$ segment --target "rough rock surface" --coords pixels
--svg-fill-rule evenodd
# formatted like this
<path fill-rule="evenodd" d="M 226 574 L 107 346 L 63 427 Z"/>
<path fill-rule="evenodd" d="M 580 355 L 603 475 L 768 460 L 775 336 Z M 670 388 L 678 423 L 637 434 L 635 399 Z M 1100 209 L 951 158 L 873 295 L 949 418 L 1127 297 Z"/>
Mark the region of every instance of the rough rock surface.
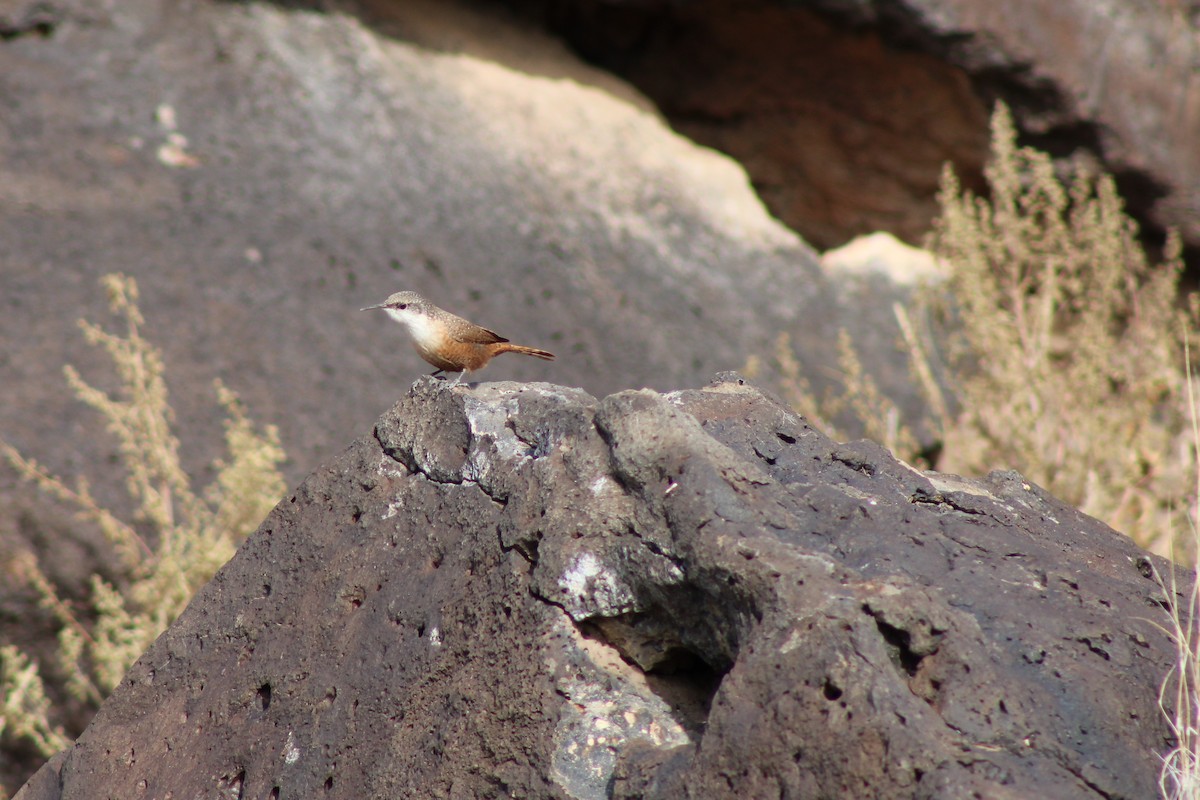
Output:
<path fill-rule="evenodd" d="M 72 749 L 32 778 L 17 800 L 112 797 L 536 797 L 1147 798 L 1155 795 L 1158 754 L 1170 746 L 1155 697 L 1173 658 L 1146 555 L 1121 536 L 1007 472 L 976 481 L 914 471 L 871 442 L 837 444 L 734 375 L 703 389 L 669 394 L 628 390 L 597 401 L 581 391 L 545 384 L 494 383 L 452 388 L 423 378 L 360 440 L 287 498 L 135 666 Z"/>

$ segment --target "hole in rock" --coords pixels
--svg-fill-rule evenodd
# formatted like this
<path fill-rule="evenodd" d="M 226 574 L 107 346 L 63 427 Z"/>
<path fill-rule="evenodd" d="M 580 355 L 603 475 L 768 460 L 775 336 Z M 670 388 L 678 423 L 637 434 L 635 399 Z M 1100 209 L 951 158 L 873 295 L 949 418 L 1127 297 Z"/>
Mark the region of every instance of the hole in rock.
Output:
<path fill-rule="evenodd" d="M 647 687 L 671 708 L 673 717 L 686 730 L 698 736 L 704 730 L 714 696 L 728 668 L 718 670 L 693 649 L 680 643 L 677 637 L 665 631 L 659 620 L 647 615 L 626 615 L 620 619 L 610 618 L 598 619 L 578 626 L 585 639 L 602 644 L 616 655 L 614 661 L 643 673 Z"/>
<path fill-rule="evenodd" d="M 245 770 L 237 772 L 233 777 L 226 776 L 218 782 L 218 787 L 224 789 L 223 795 L 238 800 L 243 797 L 243 788 L 245 780 Z"/>
<path fill-rule="evenodd" d="M 270 707 L 272 696 L 272 686 L 268 683 L 264 683 L 259 688 L 257 692 L 257 700 L 260 710 L 265 711 Z"/>
<path fill-rule="evenodd" d="M 361 608 L 366 598 L 367 592 L 363 586 L 359 585 L 354 585 L 344 589 L 341 594 L 341 599 L 346 602 L 353 611 Z"/>
<path fill-rule="evenodd" d="M 911 648 L 909 632 L 895 627 L 876 617 L 875 622 L 886 644 L 892 662 L 909 677 L 915 676 L 923 656 L 913 652 Z"/>

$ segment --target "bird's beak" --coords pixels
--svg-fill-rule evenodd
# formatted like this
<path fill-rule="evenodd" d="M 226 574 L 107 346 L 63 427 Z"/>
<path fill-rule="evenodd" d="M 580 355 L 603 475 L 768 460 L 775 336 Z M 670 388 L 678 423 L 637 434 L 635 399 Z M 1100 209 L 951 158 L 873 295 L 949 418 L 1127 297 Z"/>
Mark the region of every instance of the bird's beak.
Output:
<path fill-rule="evenodd" d="M 384 308 L 386 304 L 379 304 L 370 306 L 360 309 L 360 311 L 363 311 L 375 309 Z"/>

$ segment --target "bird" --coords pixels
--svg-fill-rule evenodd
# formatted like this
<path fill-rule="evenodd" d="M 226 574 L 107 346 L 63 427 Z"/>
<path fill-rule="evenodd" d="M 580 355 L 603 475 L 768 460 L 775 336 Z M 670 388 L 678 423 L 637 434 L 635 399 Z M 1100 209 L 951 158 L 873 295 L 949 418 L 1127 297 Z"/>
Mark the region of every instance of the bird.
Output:
<path fill-rule="evenodd" d="M 382 303 L 366 307 L 362 311 L 382 309 L 394 320 L 406 327 L 420 356 L 437 369 L 430 375 L 437 376 L 444 372 L 458 372 L 453 385 L 457 385 L 465 373 L 483 369 L 495 355 L 508 352 L 519 353 L 550 361 L 556 359 L 553 354 L 544 350 L 515 344 L 491 330 L 484 328 L 439 307 L 413 291 L 400 291 L 391 295 Z"/>

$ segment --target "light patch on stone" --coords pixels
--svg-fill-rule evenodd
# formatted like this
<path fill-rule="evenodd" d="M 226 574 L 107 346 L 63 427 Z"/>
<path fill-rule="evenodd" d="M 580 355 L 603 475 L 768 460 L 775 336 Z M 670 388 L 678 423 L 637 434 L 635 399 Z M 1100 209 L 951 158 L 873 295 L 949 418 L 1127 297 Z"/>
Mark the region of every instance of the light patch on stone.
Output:
<path fill-rule="evenodd" d="M 435 626 L 430 629 L 429 638 L 430 647 L 441 647 L 443 643 L 442 635 L 438 627 Z"/>
<path fill-rule="evenodd" d="M 519 413 L 519 403 L 515 397 L 500 399 L 480 399 L 469 393 L 464 393 L 464 412 L 473 437 L 467 461 L 462 470 L 464 480 L 483 482 L 485 478 L 495 467 L 494 460 L 498 460 L 511 469 L 516 468 L 520 462 L 530 458 L 533 449 L 525 442 L 520 440 L 507 424 L 508 419 Z M 488 441 L 493 447 L 485 446 Z"/>
<path fill-rule="evenodd" d="M 397 496 L 393 501 L 389 502 L 386 510 L 381 517 L 382 521 L 388 519 L 397 515 L 404 506 L 403 498 Z"/>
<path fill-rule="evenodd" d="M 380 474 L 390 478 L 403 478 L 407 476 L 407 471 L 397 466 L 397 462 L 385 454 L 381 454 L 379 464 L 377 470 Z"/>
<path fill-rule="evenodd" d="M 563 592 L 562 603 L 565 610 L 574 618 L 578 620 L 595 615 L 612 616 L 633 610 L 636 605 L 634 595 L 615 572 L 607 568 L 593 552 L 585 552 L 575 555 L 569 567 L 556 581 Z"/>
<path fill-rule="evenodd" d="M 883 276 L 898 286 L 918 286 L 923 282 L 936 283 L 944 280 L 948 270 L 931 252 L 909 246 L 887 232 L 877 232 L 872 234 L 861 236 L 841 247 L 828 251 L 822 256 L 821 265 L 826 272 L 841 276 L 847 275 L 868 278 Z"/>
<path fill-rule="evenodd" d="M 608 475 L 600 475 L 588 486 L 593 495 L 600 495 L 605 492 L 615 489 L 617 485 Z"/>
<path fill-rule="evenodd" d="M 289 731 L 284 750 L 284 762 L 289 765 L 296 763 L 300 756 L 300 750 L 294 743 L 293 738 L 293 734 Z"/>
<path fill-rule="evenodd" d="M 794 650 L 800 646 L 804 637 L 803 633 L 798 629 L 793 629 L 788 636 L 780 648 L 780 652 L 786 654 Z"/>
<path fill-rule="evenodd" d="M 556 783 L 570 796 L 582 800 L 601 800 L 608 797 L 608 788 L 620 751 L 633 741 L 664 748 L 687 744 L 690 740 L 686 732 L 674 718 L 670 706 L 641 683 L 621 679 L 586 659 L 584 670 L 568 669 L 556 686 L 565 700 L 555 732 L 555 747 L 551 760 L 552 774 Z"/>
<path fill-rule="evenodd" d="M 155 118 L 162 130 L 168 132 L 177 130 L 177 116 L 174 107 L 166 103 L 162 103 L 155 108 Z"/>
<path fill-rule="evenodd" d="M 686 404 L 685 392 L 678 390 L 663 394 L 662 397 L 673 406 L 677 408 L 684 408 Z"/>
<path fill-rule="evenodd" d="M 518 438 L 515 433 L 507 424 L 508 420 L 519 413 L 519 405 L 516 398 L 508 398 L 501 400 L 480 400 L 467 393 L 464 397 L 464 412 L 474 438 L 490 438 L 494 443 L 501 458 L 507 461 L 518 461 L 529 457 L 530 446 Z"/>
<path fill-rule="evenodd" d="M 681 567 L 673 562 L 667 564 L 666 573 L 668 579 L 675 582 L 680 582 L 684 579 L 685 575 Z"/>
<path fill-rule="evenodd" d="M 962 492 L 1002 502 L 996 497 L 978 481 L 954 475 L 943 473 L 931 473 L 924 475 L 938 492 Z"/>
<path fill-rule="evenodd" d="M 571 567 L 562 576 L 559 580 L 559 585 L 573 596 L 580 596 L 587 590 L 590 581 L 601 574 L 601 567 L 599 561 L 593 553 L 585 552 L 576 557 Z"/>

